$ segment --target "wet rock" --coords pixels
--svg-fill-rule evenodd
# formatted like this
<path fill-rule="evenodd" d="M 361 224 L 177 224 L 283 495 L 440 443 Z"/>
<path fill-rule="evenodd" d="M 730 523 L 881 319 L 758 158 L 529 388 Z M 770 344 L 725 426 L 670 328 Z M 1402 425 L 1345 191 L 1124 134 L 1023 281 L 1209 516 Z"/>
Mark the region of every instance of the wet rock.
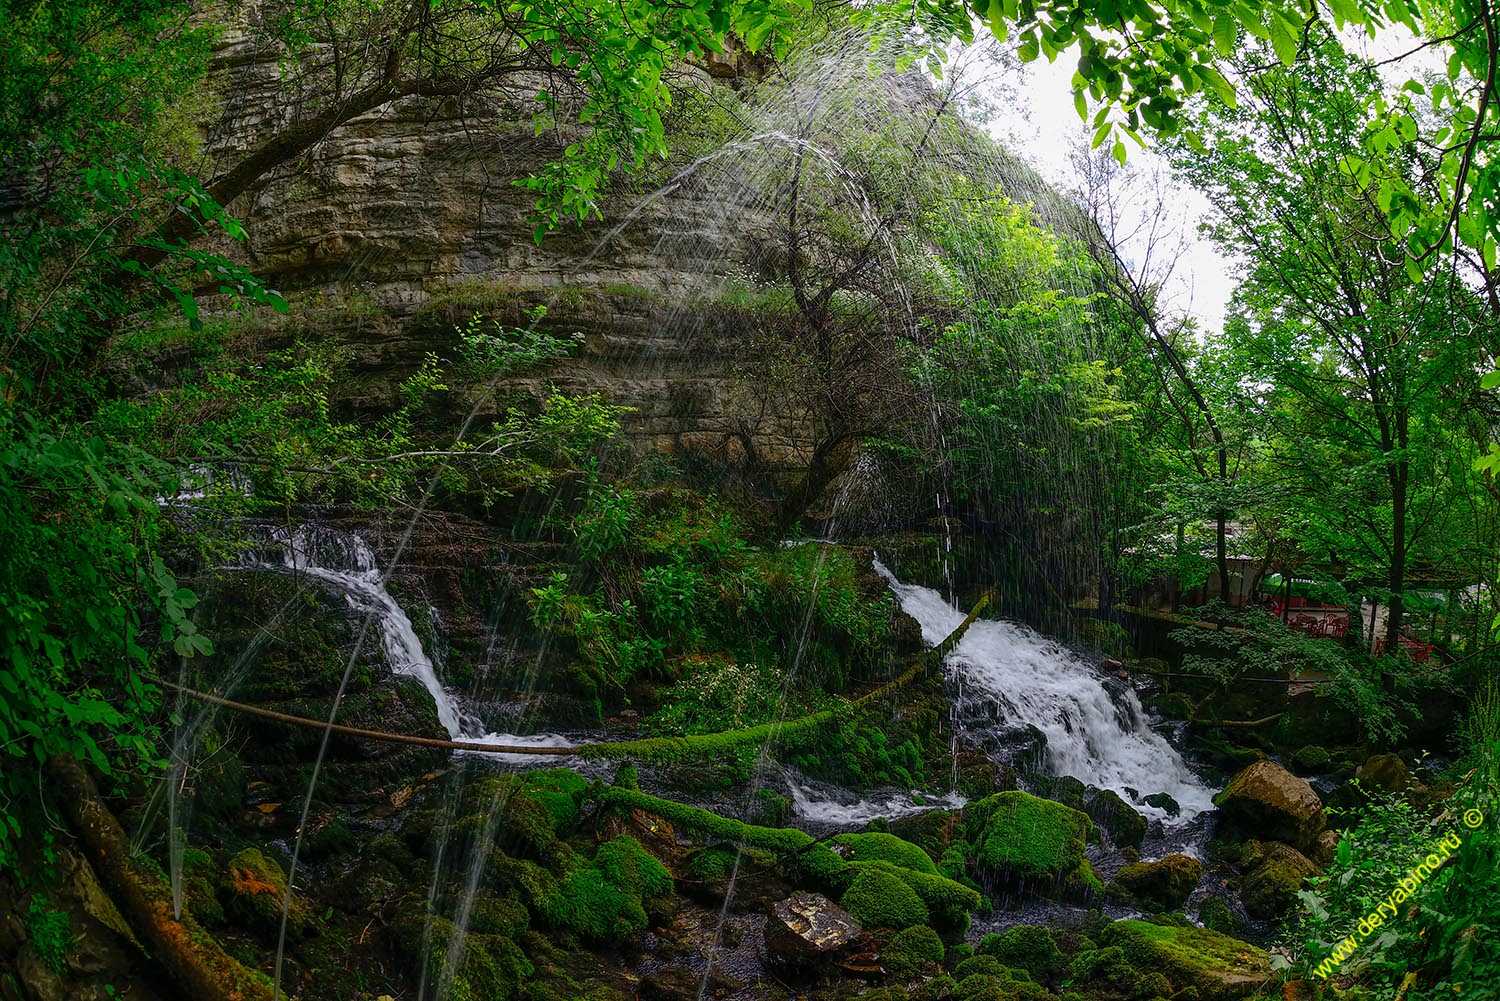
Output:
<path fill-rule="evenodd" d="M 1299 773 L 1310 774 L 1326 771 L 1331 763 L 1331 757 L 1326 749 L 1317 745 L 1308 745 L 1299 749 L 1292 757 L 1294 765 Z"/>
<path fill-rule="evenodd" d="M 638 997 L 643 1001 L 697 1001 L 702 983 L 702 976 L 691 969 L 681 966 L 667 966 L 649 974 L 640 981 Z"/>
<path fill-rule="evenodd" d="M 1166 812 L 1169 817 L 1177 817 L 1180 813 L 1180 806 L 1176 800 L 1164 791 L 1144 797 L 1143 802 Z"/>
<path fill-rule="evenodd" d="M 1313 848 L 1326 823 L 1322 801 L 1307 782 L 1267 759 L 1249 765 L 1234 776 L 1224 790 L 1214 797 L 1214 802 L 1222 812 L 1225 823 L 1251 836 L 1284 841 L 1298 848 Z"/>
<path fill-rule="evenodd" d="M 1311 857 L 1321 865 L 1326 866 L 1334 860 L 1340 838 L 1339 832 L 1329 829 L 1323 831 L 1319 836 L 1315 848 Z"/>
<path fill-rule="evenodd" d="M 1355 777 L 1362 786 L 1369 790 L 1376 790 L 1387 793 L 1400 793 L 1408 787 L 1410 777 L 1408 768 L 1398 755 L 1386 753 L 1370 757 L 1357 769 Z"/>
<path fill-rule="evenodd" d="M 967 806 L 964 813 L 966 831 L 971 841 L 977 845 L 976 864 L 981 873 L 1000 878 L 1011 876 L 1026 879 L 1060 880 L 1073 874 L 1082 866 L 1084 847 L 1092 827 L 1089 817 L 1078 810 L 1019 791 L 998 794 Z"/>
<path fill-rule="evenodd" d="M 226 913 L 265 935 L 275 936 L 279 933 L 287 887 L 286 875 L 279 864 L 270 860 L 257 848 L 246 848 L 234 856 L 229 863 L 229 879 L 223 891 Z M 296 894 L 287 903 L 287 929 L 289 935 L 298 936 L 312 925 L 312 916 L 305 902 Z"/>
<path fill-rule="evenodd" d="M 1117 846 L 1139 847 L 1147 831 L 1148 823 L 1143 816 L 1112 790 L 1097 790 L 1085 801 L 1084 812 L 1109 835 L 1112 842 Z M 1147 797 L 1146 802 L 1151 802 L 1152 797 Z"/>
<path fill-rule="evenodd" d="M 1174 911 L 1182 905 L 1201 880 L 1203 869 L 1200 861 L 1185 855 L 1173 854 L 1159 861 L 1138 862 L 1122 867 L 1107 888 L 1107 892 L 1116 897 L 1136 902 L 1146 908 L 1156 911 Z"/>
<path fill-rule="evenodd" d="M 765 943 L 768 956 L 774 961 L 791 966 L 815 965 L 833 958 L 860 935 L 862 928 L 850 913 L 819 893 L 799 892 L 773 905 L 765 929 Z"/>
<path fill-rule="evenodd" d="M 1296 893 L 1302 886 L 1304 880 L 1320 871 L 1315 864 L 1291 846 L 1276 842 L 1267 842 L 1247 852 L 1247 858 L 1253 865 L 1243 878 L 1241 897 L 1249 913 L 1258 918 L 1267 919 L 1276 917 L 1286 912 L 1296 901 Z"/>

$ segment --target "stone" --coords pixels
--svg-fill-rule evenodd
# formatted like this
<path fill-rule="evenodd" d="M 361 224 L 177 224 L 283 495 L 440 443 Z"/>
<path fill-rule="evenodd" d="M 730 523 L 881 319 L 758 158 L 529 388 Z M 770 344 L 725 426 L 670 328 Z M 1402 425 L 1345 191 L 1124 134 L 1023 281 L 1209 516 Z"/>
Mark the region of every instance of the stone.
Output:
<path fill-rule="evenodd" d="M 797 966 L 815 964 L 833 958 L 860 935 L 862 929 L 853 916 L 820 893 L 799 892 L 773 904 L 765 930 L 766 952 L 770 958 L 785 965 Z"/>
<path fill-rule="evenodd" d="M 1087 815 L 1070 807 L 1020 791 L 1010 791 L 997 794 L 965 807 L 965 827 L 971 841 L 977 845 L 976 860 L 979 870 L 992 876 L 1058 880 L 1073 874 L 1082 865 L 1084 848 L 1093 824 Z"/>
<path fill-rule="evenodd" d="M 1317 873 L 1319 869 L 1314 863 L 1291 846 L 1277 842 L 1268 842 L 1259 846 L 1259 851 L 1251 856 L 1257 859 L 1242 880 L 1241 896 L 1246 908 L 1252 916 L 1264 919 L 1275 918 L 1286 912 L 1296 901 L 1296 894 L 1306 878 Z"/>
<path fill-rule="evenodd" d="M 1339 833 L 1331 829 L 1325 829 L 1319 836 L 1313 853 L 1312 858 L 1320 864 L 1326 866 L 1334 860 L 1338 845 L 1341 839 Z"/>
<path fill-rule="evenodd" d="M 1177 817 L 1181 810 L 1180 805 L 1175 799 L 1165 792 L 1158 792 L 1142 798 L 1144 803 L 1162 810 L 1170 817 Z"/>
<path fill-rule="evenodd" d="M 1146 819 L 1113 790 L 1096 790 L 1086 800 L 1083 808 L 1085 813 L 1108 834 L 1116 846 L 1138 848 L 1146 833 L 1148 826 Z"/>
<path fill-rule="evenodd" d="M 1161 912 L 1179 909 L 1201 880 L 1203 869 L 1200 860 L 1181 854 L 1172 854 L 1158 861 L 1138 862 L 1122 867 L 1105 890 L 1110 895 L 1137 903 L 1148 909 Z"/>
<path fill-rule="evenodd" d="M 1284 841 L 1298 848 L 1312 848 L 1326 825 L 1323 803 L 1309 783 L 1269 760 L 1260 760 L 1242 769 L 1213 800 L 1222 812 L 1224 822 L 1252 837 Z"/>
<path fill-rule="evenodd" d="M 1293 756 L 1293 762 L 1300 773 L 1315 773 L 1324 771 L 1329 768 L 1331 761 L 1330 755 L 1326 749 L 1317 745 L 1308 745 L 1299 749 Z"/>
<path fill-rule="evenodd" d="M 1410 781 L 1409 771 L 1406 765 L 1397 754 L 1386 753 L 1372 756 L 1359 766 L 1355 776 L 1358 782 L 1367 790 L 1376 790 L 1387 793 L 1399 793 L 1405 791 Z"/>

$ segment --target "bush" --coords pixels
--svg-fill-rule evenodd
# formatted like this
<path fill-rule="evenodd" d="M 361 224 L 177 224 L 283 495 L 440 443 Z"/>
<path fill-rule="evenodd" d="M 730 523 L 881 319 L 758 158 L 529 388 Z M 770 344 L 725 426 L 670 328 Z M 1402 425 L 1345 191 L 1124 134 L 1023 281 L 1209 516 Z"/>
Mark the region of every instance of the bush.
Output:
<path fill-rule="evenodd" d="M 916 925 L 926 924 L 929 918 L 928 909 L 914 890 L 888 871 L 868 867 L 861 871 L 843 895 L 840 904 L 865 928 L 885 927 L 903 929 Z"/>
<path fill-rule="evenodd" d="M 934 930 L 924 925 L 918 925 L 906 929 L 894 935 L 881 952 L 882 964 L 891 976 L 908 979 L 931 972 L 944 958 L 945 950 L 940 938 Z"/>

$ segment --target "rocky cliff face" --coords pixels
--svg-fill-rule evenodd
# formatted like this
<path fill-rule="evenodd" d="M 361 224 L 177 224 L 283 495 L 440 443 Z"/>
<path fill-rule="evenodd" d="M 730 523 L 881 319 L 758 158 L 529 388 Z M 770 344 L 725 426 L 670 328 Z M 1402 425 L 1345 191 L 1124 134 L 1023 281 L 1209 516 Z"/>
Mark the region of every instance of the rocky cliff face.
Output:
<path fill-rule="evenodd" d="M 544 378 L 563 391 L 600 392 L 612 403 L 633 408 L 625 429 L 637 449 L 666 451 L 719 439 L 726 368 L 717 346 L 732 342 L 734 325 L 711 303 L 726 271 L 755 256 L 758 226 L 684 190 L 654 197 L 649 189 L 683 166 L 679 162 L 611 199 L 603 222 L 566 228 L 538 243 L 533 239 L 532 194 L 513 183 L 559 157 L 566 137 L 533 129 L 534 82 L 523 80 L 503 91 L 442 98 L 402 97 L 334 128 L 308 152 L 273 171 L 228 206 L 249 233 L 245 244 L 225 248 L 286 294 L 317 333 L 340 341 L 349 369 L 337 402 L 356 412 L 377 412 L 393 405 L 396 385 L 432 350 L 452 358 L 457 326 L 479 311 L 509 324 L 528 325 L 526 310 L 545 304 L 547 328 L 587 335 L 581 350 Z M 224 114 L 207 138 L 208 176 L 239 161 L 269 134 L 298 120 L 299 83 L 284 70 L 281 50 L 260 41 L 257 4 L 249 4 L 215 51 L 212 77 Z M 730 54 L 682 71 L 681 84 L 729 102 L 757 70 L 752 56 Z"/>

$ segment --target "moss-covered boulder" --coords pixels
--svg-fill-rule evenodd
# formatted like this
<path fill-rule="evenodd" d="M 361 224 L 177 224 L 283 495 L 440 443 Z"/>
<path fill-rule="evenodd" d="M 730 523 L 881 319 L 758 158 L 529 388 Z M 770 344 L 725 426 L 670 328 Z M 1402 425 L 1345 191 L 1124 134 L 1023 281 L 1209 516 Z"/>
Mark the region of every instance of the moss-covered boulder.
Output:
<path fill-rule="evenodd" d="M 1296 894 L 1306 879 L 1320 871 L 1314 863 L 1290 846 L 1279 842 L 1267 842 L 1249 846 L 1242 857 L 1248 868 L 1242 880 L 1241 896 L 1248 913 L 1258 918 L 1267 919 L 1282 916 L 1296 901 Z"/>
<path fill-rule="evenodd" d="M 1179 854 L 1174 854 L 1158 861 L 1139 861 L 1122 867 L 1107 888 L 1107 892 L 1120 899 L 1134 902 L 1151 911 L 1171 911 L 1181 907 L 1201 880 L 1203 869 L 1200 860 Z"/>
<path fill-rule="evenodd" d="M 446 996 L 456 1001 L 510 1001 L 520 995 L 523 985 L 536 972 L 532 962 L 512 939 L 504 935 L 479 932 L 471 928 L 462 933 L 447 917 L 428 913 L 423 905 L 412 902 L 399 910 L 393 925 L 396 943 L 407 959 L 419 968 L 424 964 L 432 977 L 451 969 Z"/>
<path fill-rule="evenodd" d="M 868 929 L 880 927 L 901 929 L 928 923 L 929 913 L 926 905 L 913 889 L 890 871 L 874 866 L 861 870 L 842 897 L 840 904 L 862 926 Z"/>
<path fill-rule="evenodd" d="M 1060 974 L 1064 968 L 1064 957 L 1048 927 L 1034 925 L 1020 925 L 1001 933 L 986 935 L 977 948 L 977 955 L 992 957 L 1005 967 L 1026 971 L 1033 980 L 1046 981 Z"/>
<path fill-rule="evenodd" d="M 1100 942 L 1107 948 L 1118 948 L 1127 964 L 1136 971 L 1161 973 L 1169 980 L 1176 993 L 1194 987 L 1203 1001 L 1233 1001 L 1255 995 L 1271 978 L 1269 957 L 1264 950 L 1210 929 L 1152 924 L 1144 921 L 1127 920 L 1110 923 L 1101 933 Z"/>
<path fill-rule="evenodd" d="M 648 920 L 644 905 L 653 898 L 670 893 L 674 885 L 670 871 L 629 835 L 620 835 L 599 847 L 593 859 L 586 862 L 575 855 L 564 863 L 565 873 L 557 880 L 540 880 L 536 903 L 549 922 L 557 927 L 573 930 L 592 941 L 609 942 L 645 928 Z"/>
<path fill-rule="evenodd" d="M 1270 760 L 1260 760 L 1241 770 L 1214 799 L 1227 826 L 1251 837 L 1283 841 L 1301 849 L 1311 849 L 1326 825 L 1323 803 L 1305 779 L 1296 776 Z"/>
<path fill-rule="evenodd" d="M 1230 904 L 1223 897 L 1211 896 L 1202 901 L 1198 918 L 1204 927 L 1229 935 L 1234 935 L 1241 931 L 1243 924 L 1236 915 Z"/>
<path fill-rule="evenodd" d="M 970 840 L 976 847 L 975 863 L 979 873 L 993 879 L 1012 877 L 1039 880 L 1059 880 L 1079 870 L 1092 824 L 1087 815 L 1075 809 L 1019 791 L 1001 792 L 968 806 L 965 811 L 965 826 Z"/>
<path fill-rule="evenodd" d="M 1138 848 L 1146 833 L 1148 824 L 1145 818 L 1113 790 L 1095 790 L 1086 800 L 1083 809 L 1092 820 L 1109 835 L 1110 839 L 1116 846 Z"/>
<path fill-rule="evenodd" d="M 1314 774 L 1325 770 L 1330 766 L 1331 757 L 1326 748 L 1318 745 L 1306 745 L 1296 751 L 1292 756 L 1293 765 L 1300 774 Z"/>
<path fill-rule="evenodd" d="M 857 861 L 885 861 L 899 867 L 936 875 L 939 871 L 932 858 L 919 846 L 889 833 L 870 832 L 839 835 L 833 839 L 835 843 L 849 849 L 849 857 Z"/>
<path fill-rule="evenodd" d="M 221 892 L 225 914 L 265 936 L 278 936 L 282 920 L 283 904 L 286 903 L 288 933 L 296 937 L 308 930 L 312 923 L 312 913 L 299 894 L 287 900 L 287 876 L 279 863 L 267 858 L 259 849 L 248 847 L 234 855 L 228 866 L 228 878 Z"/>
<path fill-rule="evenodd" d="M 933 972 L 943 960 L 945 951 L 942 941 L 934 930 L 924 925 L 918 925 L 906 929 L 894 935 L 880 951 L 880 962 L 890 976 L 902 979 L 909 979 Z"/>

